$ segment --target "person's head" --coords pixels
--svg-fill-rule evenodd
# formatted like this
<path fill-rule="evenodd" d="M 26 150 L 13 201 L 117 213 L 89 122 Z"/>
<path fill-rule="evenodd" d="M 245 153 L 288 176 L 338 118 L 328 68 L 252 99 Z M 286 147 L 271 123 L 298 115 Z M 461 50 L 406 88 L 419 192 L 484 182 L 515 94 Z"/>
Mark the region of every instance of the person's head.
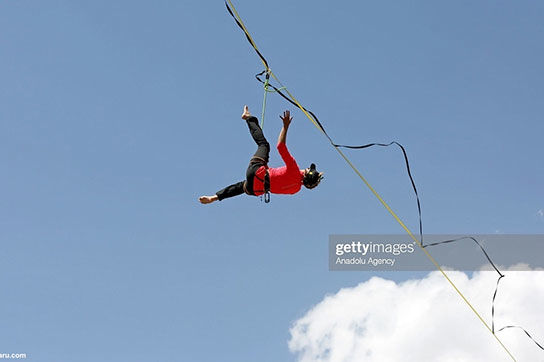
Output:
<path fill-rule="evenodd" d="M 303 179 L 303 184 L 306 188 L 311 189 L 315 188 L 320 182 L 323 178 L 323 172 L 317 172 L 315 164 L 312 163 L 309 168 L 305 169 Z"/>

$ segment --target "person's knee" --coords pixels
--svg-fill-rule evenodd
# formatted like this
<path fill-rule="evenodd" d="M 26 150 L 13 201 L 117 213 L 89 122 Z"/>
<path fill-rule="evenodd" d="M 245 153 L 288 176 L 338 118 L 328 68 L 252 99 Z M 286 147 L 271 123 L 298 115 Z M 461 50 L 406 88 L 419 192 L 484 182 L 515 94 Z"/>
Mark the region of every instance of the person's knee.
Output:
<path fill-rule="evenodd" d="M 268 161 L 268 156 L 270 152 L 270 146 L 269 142 L 265 139 L 258 143 L 260 152 L 259 152 L 265 160 L 267 163 Z"/>

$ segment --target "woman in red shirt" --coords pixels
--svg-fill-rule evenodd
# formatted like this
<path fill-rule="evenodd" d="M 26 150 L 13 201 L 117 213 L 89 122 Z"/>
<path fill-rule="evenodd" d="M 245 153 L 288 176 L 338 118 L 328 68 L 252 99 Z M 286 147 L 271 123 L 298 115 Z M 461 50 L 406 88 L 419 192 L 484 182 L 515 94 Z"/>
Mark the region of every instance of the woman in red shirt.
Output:
<path fill-rule="evenodd" d="M 300 190 L 302 185 L 309 189 L 315 188 L 320 182 L 323 176 L 323 172 L 317 172 L 315 164 L 312 163 L 308 169 L 300 170 L 294 158 L 290 154 L 286 145 L 286 137 L 288 128 L 292 120 L 289 111 L 285 111 L 280 117 L 284 123 L 278 139 L 277 149 L 285 164 L 285 166 L 274 168 L 268 168 L 270 146 L 264 135 L 256 117 L 251 115 L 247 106 L 245 105 L 242 117 L 248 124 L 249 130 L 258 147 L 256 152 L 251 159 L 246 172 L 246 180 L 231 185 L 219 191 L 214 196 L 202 196 L 198 199 L 202 204 L 206 204 L 245 193 L 253 196 L 265 195 L 265 201 L 269 200 L 269 193 L 282 194 L 295 194 Z"/>

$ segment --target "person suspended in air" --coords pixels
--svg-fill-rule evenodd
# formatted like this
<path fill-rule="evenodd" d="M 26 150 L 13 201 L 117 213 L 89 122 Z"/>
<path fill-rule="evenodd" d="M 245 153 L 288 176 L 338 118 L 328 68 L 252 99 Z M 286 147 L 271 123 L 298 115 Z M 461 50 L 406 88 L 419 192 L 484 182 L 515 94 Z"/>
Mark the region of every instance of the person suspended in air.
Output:
<path fill-rule="evenodd" d="M 270 146 L 264 135 L 257 118 L 251 115 L 248 106 L 244 106 L 242 117 L 248 125 L 250 133 L 258 147 L 250 162 L 246 172 L 246 179 L 226 187 L 212 196 L 200 196 L 199 201 L 203 204 L 207 204 L 243 194 L 256 196 L 265 195 L 265 201 L 269 201 L 269 194 L 294 194 L 300 191 L 302 185 L 309 189 L 315 188 L 323 178 L 323 172 L 316 171 L 316 166 L 312 163 L 309 168 L 299 169 L 298 165 L 287 149 L 286 142 L 287 132 L 292 119 L 288 110 L 279 116 L 284 123 L 279 135 L 277 149 L 286 166 L 274 168 L 268 168 Z"/>

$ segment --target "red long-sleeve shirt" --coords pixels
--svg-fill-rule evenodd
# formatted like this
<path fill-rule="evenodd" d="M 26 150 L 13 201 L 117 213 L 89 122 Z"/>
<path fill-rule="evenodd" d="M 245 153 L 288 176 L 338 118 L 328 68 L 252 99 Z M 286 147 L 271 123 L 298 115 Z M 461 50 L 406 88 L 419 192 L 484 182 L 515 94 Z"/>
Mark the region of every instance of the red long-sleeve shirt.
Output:
<path fill-rule="evenodd" d="M 285 166 L 274 168 L 269 168 L 270 186 L 270 192 L 276 194 L 296 194 L 301 188 L 304 171 L 300 170 L 295 160 L 289 152 L 285 143 L 280 141 L 277 146 L 278 151 L 284 162 Z M 255 196 L 263 195 L 264 186 L 262 180 L 264 180 L 266 171 L 264 166 L 261 166 L 256 172 L 256 177 L 254 177 L 253 188 Z"/>

